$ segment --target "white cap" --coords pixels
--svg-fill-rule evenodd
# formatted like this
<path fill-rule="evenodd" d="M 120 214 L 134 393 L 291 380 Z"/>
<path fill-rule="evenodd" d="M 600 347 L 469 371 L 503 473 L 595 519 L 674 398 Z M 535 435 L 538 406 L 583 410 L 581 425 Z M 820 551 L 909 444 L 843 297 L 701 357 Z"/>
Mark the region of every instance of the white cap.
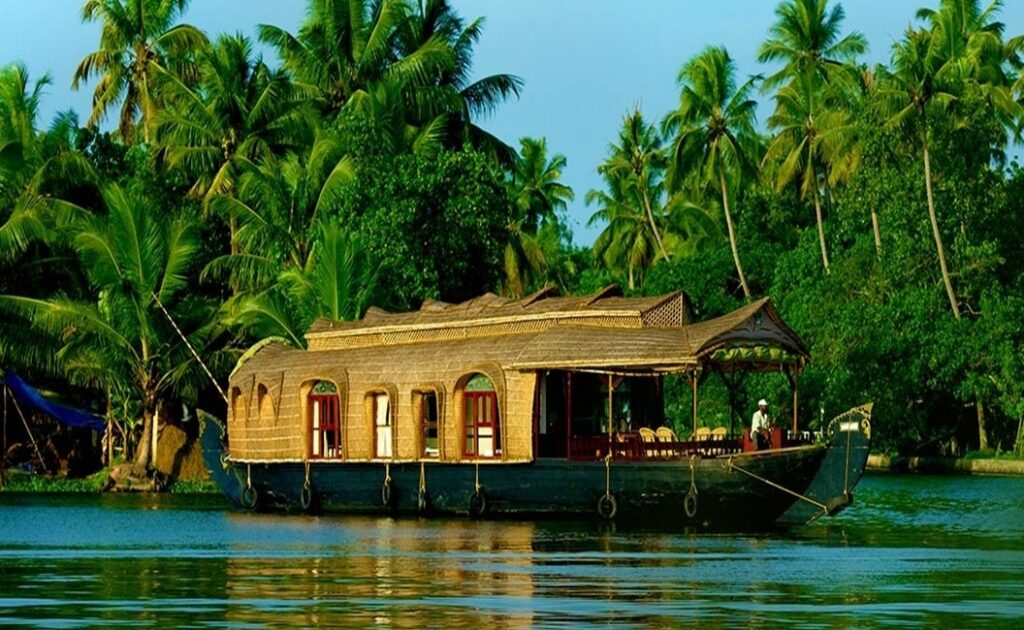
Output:
<path fill-rule="evenodd" d="M 758 402 L 758 406 L 768 406 L 768 404 L 766 400 L 764 399 L 760 399 Z"/>

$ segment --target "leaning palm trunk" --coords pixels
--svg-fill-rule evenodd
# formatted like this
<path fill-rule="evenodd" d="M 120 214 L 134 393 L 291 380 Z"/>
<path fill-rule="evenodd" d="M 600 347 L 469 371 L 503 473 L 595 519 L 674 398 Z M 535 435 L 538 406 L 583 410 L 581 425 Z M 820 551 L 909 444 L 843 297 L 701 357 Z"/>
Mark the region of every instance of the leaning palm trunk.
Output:
<path fill-rule="evenodd" d="M 730 212 L 726 182 L 724 172 L 720 169 L 719 174 L 724 213 L 726 221 L 728 235 L 731 249 L 739 279 L 745 298 L 749 300 L 752 296 L 744 274 L 738 251 L 735 234 Z"/>
<path fill-rule="evenodd" d="M 815 209 L 819 242 L 824 268 L 826 274 L 830 273 L 830 264 L 828 256 L 823 221 L 821 202 L 819 192 L 815 181 L 813 192 L 813 197 Z"/>
<path fill-rule="evenodd" d="M 147 470 L 150 466 L 152 458 L 152 445 L 154 425 L 154 412 L 147 408 L 143 413 L 143 428 L 141 437 L 138 444 L 134 463 L 137 471 L 142 472 Z"/>
<path fill-rule="evenodd" d="M 954 317 L 958 320 L 961 318 L 961 313 L 948 270 L 946 262 L 944 248 L 936 214 L 932 184 L 932 179 L 927 136 L 925 135 L 923 142 L 923 158 L 924 162 L 926 190 L 930 221 L 937 251 L 942 278 Z"/>
<path fill-rule="evenodd" d="M 876 251 L 876 255 L 880 260 L 882 256 L 882 248 L 879 219 L 876 211 L 872 209 L 871 214 L 874 240 Z"/>
<path fill-rule="evenodd" d="M 666 261 L 669 260 L 669 256 L 664 245 L 654 217 L 649 197 L 646 191 L 642 195 L 642 196 L 648 220 L 651 226 L 653 234 L 662 256 Z"/>

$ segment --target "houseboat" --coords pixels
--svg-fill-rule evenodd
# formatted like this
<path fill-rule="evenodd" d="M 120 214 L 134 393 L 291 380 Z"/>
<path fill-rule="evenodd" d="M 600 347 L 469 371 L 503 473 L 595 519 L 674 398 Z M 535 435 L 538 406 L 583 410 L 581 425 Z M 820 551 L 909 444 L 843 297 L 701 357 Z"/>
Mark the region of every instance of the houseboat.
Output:
<path fill-rule="evenodd" d="M 417 312 L 393 313 L 372 307 L 358 322 L 317 321 L 307 335 L 307 350 L 269 339 L 247 351 L 230 377 L 227 431 L 208 431 L 204 448 L 211 473 L 231 501 L 244 508 L 486 516 L 591 516 L 619 520 L 640 519 L 710 529 L 765 529 L 781 522 L 802 523 L 845 508 L 864 469 L 870 437 L 869 406 L 848 411 L 814 439 L 801 430 L 796 416 L 798 376 L 809 358 L 804 344 L 784 323 L 770 301 L 764 298 L 717 319 L 694 323 L 684 293 L 635 299 L 613 286 L 586 297 L 562 297 L 550 288 L 518 300 L 487 294 L 456 305 L 427 300 Z M 769 447 L 756 448 L 748 431 L 706 430 L 698 414 L 699 386 L 709 377 L 729 383 L 752 371 L 785 373 L 792 387 L 792 415 L 771 429 Z M 684 418 L 666 418 L 664 396 L 667 379 L 680 379 L 692 392 L 693 410 Z"/>

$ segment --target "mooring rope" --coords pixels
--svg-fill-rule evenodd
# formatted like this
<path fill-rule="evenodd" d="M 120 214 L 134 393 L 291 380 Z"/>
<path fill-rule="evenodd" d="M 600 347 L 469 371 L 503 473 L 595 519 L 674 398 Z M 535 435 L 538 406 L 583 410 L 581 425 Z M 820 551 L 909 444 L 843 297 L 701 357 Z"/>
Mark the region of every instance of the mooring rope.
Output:
<path fill-rule="evenodd" d="M 758 475 L 735 464 L 732 457 L 729 457 L 725 464 L 726 470 L 736 470 L 747 475 L 772 487 L 813 505 L 817 507 L 827 514 L 829 510 L 827 506 L 806 496 L 800 494 L 796 492 Z"/>
<path fill-rule="evenodd" d="M 226 404 L 230 405 L 228 396 L 205 364 L 164 306 L 155 292 L 150 292 L 156 303 L 178 335 L 183 341 L 189 351 L 196 360 L 218 392 Z"/>
<path fill-rule="evenodd" d="M 304 463 L 304 467 L 305 471 L 303 487 L 307 490 L 311 488 L 310 475 L 310 463 L 307 459 Z"/>
<path fill-rule="evenodd" d="M 605 496 L 610 496 L 610 470 L 611 452 L 604 458 L 606 470 L 606 491 Z"/>
<path fill-rule="evenodd" d="M 421 493 L 426 493 L 425 471 L 425 467 L 424 462 L 420 461 L 420 468 L 419 491 Z"/>
<path fill-rule="evenodd" d="M 844 495 L 849 495 L 849 483 L 850 461 L 850 445 L 852 437 L 852 431 L 846 431 L 847 437 L 845 455 L 844 478 Z M 843 426 L 840 423 L 840 428 Z"/>
<path fill-rule="evenodd" d="M 479 494 L 481 487 L 479 480 L 479 462 L 475 462 L 475 492 Z"/>

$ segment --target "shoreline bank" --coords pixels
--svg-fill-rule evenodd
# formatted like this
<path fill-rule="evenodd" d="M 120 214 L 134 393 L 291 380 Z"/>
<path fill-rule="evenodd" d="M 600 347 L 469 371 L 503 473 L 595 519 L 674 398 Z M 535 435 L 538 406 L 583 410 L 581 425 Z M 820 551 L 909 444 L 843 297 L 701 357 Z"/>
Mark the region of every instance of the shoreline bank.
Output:
<path fill-rule="evenodd" d="M 873 454 L 868 457 L 867 466 L 869 470 L 903 473 L 956 474 L 969 474 L 1015 476 L 1024 476 L 1024 459 L 982 459 L 938 457 L 893 457 Z"/>

